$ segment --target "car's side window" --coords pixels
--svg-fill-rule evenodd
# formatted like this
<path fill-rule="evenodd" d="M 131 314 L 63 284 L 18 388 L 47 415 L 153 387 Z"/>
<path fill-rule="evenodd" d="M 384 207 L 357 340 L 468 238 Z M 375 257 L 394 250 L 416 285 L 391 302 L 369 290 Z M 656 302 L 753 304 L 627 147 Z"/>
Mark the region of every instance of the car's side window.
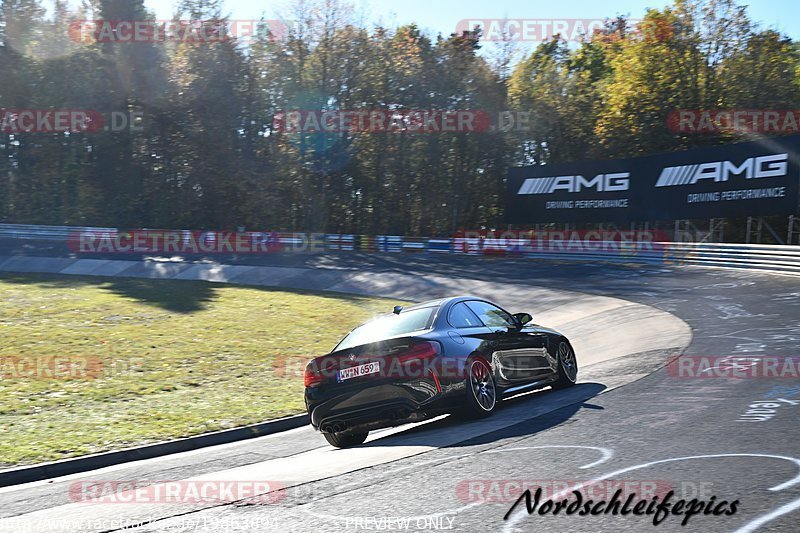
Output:
<path fill-rule="evenodd" d="M 516 325 L 513 317 L 501 309 L 489 303 L 480 301 L 471 301 L 466 303 L 471 310 L 476 314 L 487 327 L 513 327 Z"/>
<path fill-rule="evenodd" d="M 453 306 L 452 306 L 448 315 L 448 321 L 451 326 L 458 329 L 480 327 L 484 326 L 481 321 L 464 303 L 459 303 Z"/>

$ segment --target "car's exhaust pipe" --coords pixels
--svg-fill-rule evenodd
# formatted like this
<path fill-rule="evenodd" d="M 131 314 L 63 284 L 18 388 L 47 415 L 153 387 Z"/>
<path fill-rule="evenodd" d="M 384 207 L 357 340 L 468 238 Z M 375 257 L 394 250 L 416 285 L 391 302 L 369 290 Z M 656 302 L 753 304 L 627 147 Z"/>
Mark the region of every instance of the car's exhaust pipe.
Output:
<path fill-rule="evenodd" d="M 330 423 L 326 423 L 321 426 L 321 431 L 325 433 L 336 433 L 341 432 L 347 429 L 347 425 L 343 422 L 334 422 Z"/>

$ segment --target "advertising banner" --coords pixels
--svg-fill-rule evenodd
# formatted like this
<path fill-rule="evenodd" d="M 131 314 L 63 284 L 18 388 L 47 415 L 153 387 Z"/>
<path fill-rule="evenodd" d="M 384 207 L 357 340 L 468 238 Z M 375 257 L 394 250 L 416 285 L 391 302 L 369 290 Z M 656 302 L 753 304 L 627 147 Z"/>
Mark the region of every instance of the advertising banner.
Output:
<path fill-rule="evenodd" d="M 598 161 L 514 168 L 510 170 L 507 185 L 506 221 L 510 224 L 523 224 L 553 222 L 617 222 L 717 218 L 790 214 L 798 213 L 800 170 L 800 135 L 622 160 Z"/>

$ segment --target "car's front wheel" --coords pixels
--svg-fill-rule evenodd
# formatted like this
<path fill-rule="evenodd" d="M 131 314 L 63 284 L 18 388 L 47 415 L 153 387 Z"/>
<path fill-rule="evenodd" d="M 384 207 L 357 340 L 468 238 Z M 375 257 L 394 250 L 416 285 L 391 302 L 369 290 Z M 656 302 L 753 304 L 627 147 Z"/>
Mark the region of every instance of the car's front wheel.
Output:
<path fill-rule="evenodd" d="M 368 435 L 367 431 L 362 433 L 323 433 L 324 436 L 328 443 L 337 448 L 345 448 L 355 446 L 364 443 Z"/>
<path fill-rule="evenodd" d="M 491 368 L 484 360 L 476 358 L 468 360 L 467 367 L 467 376 L 465 381 L 467 397 L 467 401 L 464 410 L 464 415 L 470 418 L 484 418 L 490 416 L 496 407 L 497 399 L 497 391 Z"/>
<path fill-rule="evenodd" d="M 574 351 L 571 346 L 566 340 L 562 340 L 559 345 L 558 352 L 558 379 L 552 384 L 552 388 L 557 389 L 561 389 L 575 385 L 577 378 L 578 367 L 576 357 Z"/>

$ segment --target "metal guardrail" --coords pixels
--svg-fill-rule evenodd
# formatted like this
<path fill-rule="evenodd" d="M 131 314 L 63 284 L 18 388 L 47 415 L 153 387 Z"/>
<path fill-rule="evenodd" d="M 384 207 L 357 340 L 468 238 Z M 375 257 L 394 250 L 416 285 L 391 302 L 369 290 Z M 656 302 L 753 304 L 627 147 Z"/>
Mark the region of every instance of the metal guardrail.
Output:
<path fill-rule="evenodd" d="M 704 243 L 700 244 L 682 243 L 671 243 L 668 249 L 680 258 L 679 263 L 724 268 L 739 268 L 761 270 L 782 273 L 791 273 L 800 274 L 800 246 L 725 244 Z"/>
<path fill-rule="evenodd" d="M 278 233 L 278 239 L 288 250 L 299 251 L 304 249 L 303 244 L 310 245 L 317 251 L 325 250 L 336 252 L 362 251 L 394 253 L 420 253 L 484 255 L 562 261 L 695 265 L 708 267 L 749 269 L 788 274 L 800 274 L 800 246 L 698 243 L 679 243 L 595 242 L 592 247 L 576 251 L 563 243 L 551 243 L 547 249 L 534 249 L 530 244 L 518 239 L 488 240 L 457 238 L 449 239 L 412 238 L 399 236 L 371 236 L 293 233 Z M 113 236 L 119 232 L 117 228 L 0 224 L 0 239 L 30 240 L 66 243 L 82 232 L 93 232 Z"/>
<path fill-rule="evenodd" d="M 27 240 L 46 240 L 59 241 L 66 240 L 69 235 L 83 231 L 116 232 L 116 229 L 108 228 L 103 228 L 60 226 L 27 225 L 17 224 L 0 224 L 0 238 L 7 238 Z"/>

